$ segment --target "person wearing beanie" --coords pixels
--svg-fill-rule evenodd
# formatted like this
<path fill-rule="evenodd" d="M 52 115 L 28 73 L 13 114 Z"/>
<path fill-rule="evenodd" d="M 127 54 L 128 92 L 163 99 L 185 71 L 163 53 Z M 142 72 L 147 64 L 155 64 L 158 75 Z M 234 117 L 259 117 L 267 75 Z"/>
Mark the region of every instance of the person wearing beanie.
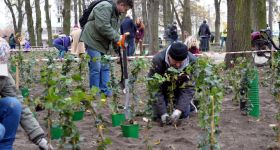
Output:
<path fill-rule="evenodd" d="M 64 58 L 64 54 L 68 51 L 68 47 L 70 47 L 72 42 L 73 42 L 73 40 L 72 36 L 63 36 L 59 37 L 53 40 L 53 46 L 59 50 L 58 58 L 60 59 Z"/>
<path fill-rule="evenodd" d="M 166 81 L 160 85 L 160 89 L 157 95 L 157 100 L 153 107 L 155 116 L 157 119 L 161 119 L 162 124 L 176 123 L 180 117 L 185 119 L 189 115 L 191 102 L 193 98 L 194 94 L 194 86 L 186 84 L 189 80 L 189 75 L 182 75 L 180 79 L 176 85 L 177 86 L 174 92 L 174 110 L 172 114 L 168 114 L 167 107 L 168 97 L 167 93 L 168 86 L 170 83 Z M 148 74 L 148 77 L 153 77 L 154 74 L 159 74 L 163 76 L 169 70 L 167 69 L 172 67 L 183 73 L 186 68 L 196 62 L 196 57 L 188 51 L 188 47 L 184 44 L 180 42 L 176 42 L 171 44 L 168 48 L 160 52 L 154 56 L 152 62 L 152 66 Z M 183 84 L 187 86 L 182 87 Z"/>
<path fill-rule="evenodd" d="M 18 126 L 20 124 L 27 134 L 30 140 L 35 144 L 39 146 L 40 150 L 48 150 L 48 143 L 45 138 L 45 134 L 38 122 L 34 117 L 28 106 L 23 103 L 23 98 L 18 92 L 16 88 L 15 83 L 12 77 L 8 71 L 8 61 L 10 48 L 8 44 L 4 38 L 0 38 L 0 150 L 13 150 L 13 142 L 14 142 Z M 51 145 L 49 149 L 53 149 Z"/>

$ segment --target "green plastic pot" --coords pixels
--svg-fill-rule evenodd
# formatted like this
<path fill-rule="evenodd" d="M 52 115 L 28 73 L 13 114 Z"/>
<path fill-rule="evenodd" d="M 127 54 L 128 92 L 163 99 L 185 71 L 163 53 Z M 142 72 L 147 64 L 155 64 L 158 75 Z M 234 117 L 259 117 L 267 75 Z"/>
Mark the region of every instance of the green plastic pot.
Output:
<path fill-rule="evenodd" d="M 258 72 L 259 71 L 255 70 L 255 77 L 250 85 L 249 92 L 249 99 L 252 106 L 251 111 L 250 109 L 249 115 L 254 117 L 259 118 L 260 114 L 260 110 L 259 95 L 259 90 L 258 85 L 259 87 L 259 81 L 258 83 L 259 77 Z"/>
<path fill-rule="evenodd" d="M 62 127 L 59 125 L 53 125 L 51 128 L 51 137 L 52 141 L 54 139 L 60 139 L 63 133 Z"/>
<path fill-rule="evenodd" d="M 120 126 L 125 120 L 125 114 L 117 113 L 119 114 L 113 114 L 111 115 L 112 121 L 112 125 L 113 127 Z"/>
<path fill-rule="evenodd" d="M 74 112 L 74 113 L 72 117 L 72 120 L 75 121 L 79 121 L 83 119 L 84 115 L 84 111 L 78 111 Z"/>
<path fill-rule="evenodd" d="M 16 71 L 16 66 L 12 65 L 11 68 L 11 70 L 14 74 Z"/>
<path fill-rule="evenodd" d="M 22 96 L 24 97 L 24 98 L 29 96 L 29 89 L 25 87 L 21 89 Z"/>
<path fill-rule="evenodd" d="M 250 110 L 249 115 L 254 117 L 259 118 L 260 114 L 260 105 L 256 104 L 255 105 L 253 104 L 251 111 Z"/>
<path fill-rule="evenodd" d="M 132 124 L 126 125 L 122 124 L 121 126 L 123 137 L 134 138 L 139 138 L 139 124 Z"/>

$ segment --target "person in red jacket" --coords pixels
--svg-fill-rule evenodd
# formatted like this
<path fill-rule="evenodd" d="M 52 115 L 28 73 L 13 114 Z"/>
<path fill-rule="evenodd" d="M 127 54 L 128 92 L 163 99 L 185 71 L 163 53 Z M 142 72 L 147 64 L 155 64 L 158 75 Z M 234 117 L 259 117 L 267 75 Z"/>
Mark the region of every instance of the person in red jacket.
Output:
<path fill-rule="evenodd" d="M 136 21 L 136 27 L 137 27 L 135 40 L 136 46 L 137 48 L 138 46 L 139 43 L 140 52 L 140 55 L 144 53 L 143 46 L 144 30 L 145 27 L 141 20 L 138 18 Z"/>

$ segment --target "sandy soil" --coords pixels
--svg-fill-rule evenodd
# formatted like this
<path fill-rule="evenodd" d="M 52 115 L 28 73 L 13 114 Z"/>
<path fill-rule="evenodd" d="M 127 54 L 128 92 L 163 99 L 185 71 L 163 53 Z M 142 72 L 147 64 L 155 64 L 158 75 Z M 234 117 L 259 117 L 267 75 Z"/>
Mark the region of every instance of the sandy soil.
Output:
<path fill-rule="evenodd" d="M 222 150 L 262 150 L 267 149 L 268 146 L 275 141 L 275 134 L 273 130 L 269 125 L 276 123 L 275 117 L 278 107 L 270 94 L 269 87 L 260 87 L 261 115 L 259 119 L 241 115 L 239 110 L 239 106 L 234 105 L 231 100 L 232 95 L 230 94 L 225 96 L 222 106 L 222 109 L 220 126 L 221 134 L 220 132 L 219 142 Z M 172 126 L 160 127 L 157 122 L 153 122 L 153 128 L 148 133 L 150 139 L 150 142 L 155 150 L 193 150 L 197 149 L 198 139 L 201 131 L 198 124 L 197 114 L 192 114 L 190 118 L 183 120 L 181 125 L 176 129 Z M 144 135 L 147 133 L 143 128 L 140 132 L 140 139 L 123 138 L 120 127 L 113 127 L 109 125 L 105 135 L 112 139 L 113 144 L 107 148 L 111 150 L 135 150 L 146 149 L 144 142 Z M 93 124 L 92 118 L 87 113 L 84 120 L 76 123 L 81 134 L 82 140 L 80 144 L 82 150 L 95 150 L 97 145 L 95 142 L 98 136 Z M 19 129 L 17 135 L 14 145 L 14 150 L 35 150 L 39 148 L 30 142 L 25 134 L 23 129 Z M 45 111 L 38 112 L 38 120 L 43 126 L 44 122 Z M 101 111 L 110 122 L 110 112 L 109 108 L 106 108 Z M 54 141 L 53 144 L 54 148 L 58 146 L 58 141 Z M 138 118 L 140 124 L 145 125 L 141 118 Z M 160 140 L 160 143 L 156 145 L 154 144 Z"/>
<path fill-rule="evenodd" d="M 234 105 L 231 100 L 232 94 L 225 95 L 222 105 L 220 128 L 221 132 L 218 140 L 222 150 L 264 150 L 275 141 L 275 133 L 271 127 L 268 126 L 271 124 L 276 124 L 275 116 L 278 111 L 278 107 L 270 92 L 270 87 L 260 87 L 261 115 L 259 119 L 241 115 L 239 110 L 239 106 Z M 172 126 L 160 127 L 158 123 L 153 122 L 153 127 L 148 133 L 142 128 L 140 131 L 140 135 L 139 139 L 123 138 L 120 127 L 112 127 L 109 123 L 108 128 L 104 135 L 112 139 L 112 145 L 108 146 L 108 150 L 145 150 L 146 148 L 144 141 L 144 137 L 147 133 L 150 140 L 149 140 L 152 145 L 154 150 L 193 150 L 198 149 L 197 146 L 198 141 L 201 131 L 198 125 L 198 119 L 197 114 L 192 114 L 190 118 L 183 120 L 181 125 L 176 129 Z M 98 137 L 97 133 L 93 125 L 93 121 L 90 115 L 86 114 L 84 119 L 76 123 L 80 132 L 82 140 L 80 144 L 82 150 L 95 150 L 97 145 L 96 140 Z M 19 128 L 14 145 L 14 150 L 37 150 L 38 147 L 29 141 L 23 129 Z M 44 117 L 46 114 L 45 110 L 38 113 L 37 117 L 44 130 Z M 110 121 L 110 112 L 109 108 L 105 108 L 100 110 L 107 120 Z M 146 97 L 145 87 L 140 87 L 140 96 Z M 40 88 L 36 87 L 33 94 L 40 94 Z M 56 149 L 58 146 L 58 141 L 53 140 L 53 145 Z M 142 118 L 137 118 L 141 125 L 145 124 L 142 120 Z M 262 79 L 262 70 L 260 76 Z"/>

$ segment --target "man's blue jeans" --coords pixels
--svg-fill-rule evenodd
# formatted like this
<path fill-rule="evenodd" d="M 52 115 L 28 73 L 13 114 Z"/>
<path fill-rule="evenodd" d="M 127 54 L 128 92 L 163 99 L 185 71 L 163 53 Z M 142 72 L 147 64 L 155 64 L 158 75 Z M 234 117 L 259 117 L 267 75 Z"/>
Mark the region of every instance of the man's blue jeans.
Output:
<path fill-rule="evenodd" d="M 127 56 L 133 56 L 135 51 L 135 45 L 134 38 L 130 38 L 128 41 L 127 54 Z"/>
<path fill-rule="evenodd" d="M 6 97 L 0 99 L 0 143 L 0 150 L 12 150 L 13 148 L 13 143 L 15 139 L 16 134 L 20 119 L 21 115 L 21 110 L 22 110 L 20 102 L 15 98 L 11 97 Z"/>
<path fill-rule="evenodd" d="M 89 49 L 91 48 L 87 47 L 87 53 L 90 57 L 91 59 L 88 64 L 89 66 L 89 74 L 90 88 L 92 88 L 94 86 L 99 88 L 101 92 L 105 94 L 107 96 L 112 96 L 112 91 L 107 85 L 110 80 L 110 68 L 108 63 L 102 62 L 101 63 L 101 58 L 104 54 L 94 49 Z"/>
<path fill-rule="evenodd" d="M 64 58 L 64 56 L 67 50 L 66 49 L 64 46 L 57 44 L 53 44 L 53 46 L 59 50 L 58 58 Z"/>

